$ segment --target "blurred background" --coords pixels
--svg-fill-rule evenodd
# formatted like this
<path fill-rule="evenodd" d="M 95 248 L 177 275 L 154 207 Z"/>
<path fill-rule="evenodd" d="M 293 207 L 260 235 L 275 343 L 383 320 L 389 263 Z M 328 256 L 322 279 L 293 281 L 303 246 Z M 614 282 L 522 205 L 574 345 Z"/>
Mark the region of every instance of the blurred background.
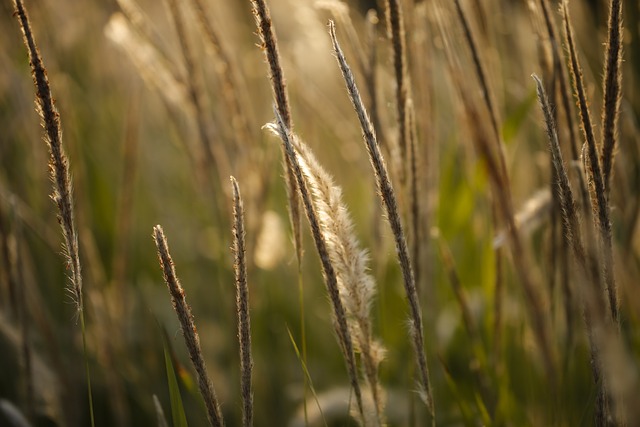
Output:
<path fill-rule="evenodd" d="M 229 174 L 238 178 L 246 211 L 256 426 L 304 426 L 303 402 L 306 395 L 309 425 L 323 425 L 292 341 L 300 348 L 305 325 L 307 367 L 328 425 L 348 425 L 349 381 L 333 330 L 329 305 L 315 249 L 304 218 L 304 255 L 300 269 L 293 248 L 279 140 L 261 128 L 273 119 L 271 88 L 249 0 L 205 0 L 205 18 L 215 31 L 216 43 L 207 35 L 192 1 L 110 1 L 26 0 L 26 4 L 60 115 L 74 185 L 76 214 L 85 285 L 88 350 L 97 426 L 157 425 L 153 394 L 171 418 L 164 349 L 171 353 L 190 426 L 206 425 L 206 415 L 150 235 L 155 224 L 163 225 L 177 271 L 193 311 L 209 372 L 229 427 L 241 424 Z M 551 391 L 527 312 L 525 299 L 500 226 L 494 222 L 488 173 L 472 141 L 476 131 L 465 116 L 461 96 L 482 100 L 470 53 L 452 2 L 403 0 L 408 64 L 417 138 L 419 221 L 408 239 L 419 242 L 416 262 L 424 317 L 426 344 L 439 425 L 590 425 L 596 396 L 577 290 L 552 207 L 550 158 L 531 73 L 550 79 L 551 46 L 538 1 L 470 0 L 461 2 L 473 29 L 492 92 L 511 181 L 511 193 L 552 330 L 552 341 L 561 363 L 557 390 Z M 377 109 L 377 132 L 397 187 L 407 230 L 409 194 L 393 156 L 398 137 L 393 62 L 382 3 L 371 0 L 269 0 L 288 89 L 295 131 L 312 149 L 343 190 L 360 241 L 370 254 L 370 269 L 378 288 L 373 308 L 374 332 L 388 350 L 380 369 L 390 425 L 422 425 L 427 413 L 416 392 L 412 351 L 407 335 L 407 307 L 392 237 L 382 211 L 358 123 L 331 48 L 326 22 L 331 17 L 368 107 Z M 0 400 L 30 417 L 34 426 L 89 426 L 81 335 L 68 282 L 47 165 L 48 155 L 37 113 L 29 63 L 11 1 L 3 1 L 0 12 Z M 623 96 L 611 200 L 616 276 L 620 290 L 623 341 L 634 360 L 640 358 L 639 238 L 637 230 L 640 182 L 639 1 L 624 2 Z M 594 121 L 599 125 L 608 1 L 570 2 L 570 10 Z M 459 61 L 467 88 L 458 94 L 446 55 Z M 25 375 L 23 322 L 27 324 L 32 375 Z M 561 48 L 561 18 L 555 1 L 549 3 Z M 558 126 L 561 140 L 568 134 L 563 112 Z M 465 305 L 451 282 L 452 274 L 458 278 Z M 462 315 L 468 314 L 476 329 L 471 335 Z M 18 314 L 22 294 L 26 302 L 26 317 Z M 28 398 L 26 383 L 32 382 L 33 398 Z"/>

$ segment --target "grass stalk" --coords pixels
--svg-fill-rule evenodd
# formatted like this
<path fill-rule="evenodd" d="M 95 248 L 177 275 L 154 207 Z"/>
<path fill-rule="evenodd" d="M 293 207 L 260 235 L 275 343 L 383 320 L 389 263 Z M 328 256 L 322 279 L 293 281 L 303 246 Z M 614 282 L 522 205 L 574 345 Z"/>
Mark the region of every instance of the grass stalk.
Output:
<path fill-rule="evenodd" d="M 362 129 L 364 142 L 374 171 L 378 190 L 386 211 L 387 217 L 393 233 L 398 257 L 403 277 L 403 282 L 410 309 L 410 335 L 418 368 L 422 395 L 422 399 L 426 405 L 435 424 L 435 412 L 424 344 L 424 334 L 421 310 L 406 240 L 401 221 L 395 192 L 389 177 L 388 170 L 377 141 L 375 132 L 363 103 L 353 75 L 337 40 L 334 23 L 330 22 L 329 29 L 335 54 L 347 88 L 350 99 L 356 112 Z"/>
<path fill-rule="evenodd" d="M 395 90 L 397 115 L 399 130 L 400 165 L 399 176 L 403 186 L 406 179 L 406 174 L 405 170 L 408 156 L 409 130 L 407 110 L 407 102 L 410 97 L 409 90 L 409 79 L 407 69 L 407 55 L 405 27 L 403 14 L 400 0 L 385 0 L 388 35 L 391 41 L 393 61 L 396 84 Z"/>
<path fill-rule="evenodd" d="M 618 117 L 620 112 L 622 73 L 621 65 L 622 61 L 622 39 L 623 35 L 622 20 L 622 0 L 611 0 L 610 4 L 608 26 L 608 36 L 606 46 L 604 76 L 604 97 L 602 117 L 602 151 L 601 156 L 603 180 L 607 198 L 609 197 L 614 157 L 617 140 Z"/>
<path fill-rule="evenodd" d="M 68 161 L 62 143 L 62 133 L 60 119 L 52 94 L 45 67 L 33 34 L 27 12 L 22 0 L 14 0 L 15 14 L 20 24 L 25 45 L 28 50 L 33 79 L 36 90 L 36 104 L 45 132 L 44 139 L 47 144 L 50 156 L 49 167 L 51 177 L 53 184 L 53 193 L 51 197 L 58 209 L 58 218 L 62 229 L 67 266 L 71 270 L 69 291 L 73 298 L 80 321 L 87 386 L 91 425 L 95 427 L 95 421 L 89 364 L 86 341 L 86 334 L 82 285 L 83 287 L 77 232 L 73 204 L 73 193 Z"/>
<path fill-rule="evenodd" d="M 594 252 L 595 243 L 591 229 L 587 224 L 586 232 L 588 244 L 585 248 L 581 234 L 578 212 L 558 141 L 556 127 L 547 96 L 541 81 L 537 76 L 532 75 L 536 82 L 539 101 L 544 115 L 548 139 L 554 167 L 556 171 L 557 183 L 566 233 L 565 238 L 573 251 L 575 260 L 580 269 L 580 278 L 588 283 L 583 287 L 583 305 L 584 315 L 591 355 L 591 365 L 594 381 L 598 390 L 596 401 L 596 425 L 608 425 L 612 419 L 609 383 L 605 370 L 604 359 L 610 357 L 602 353 L 608 351 L 602 334 L 611 334 L 616 335 L 606 315 L 606 306 L 601 289 L 601 271 L 598 260 Z"/>
<path fill-rule="evenodd" d="M 445 50 L 453 81 L 471 128 L 475 131 L 474 143 L 477 151 L 485 162 L 495 202 L 495 209 L 494 216 L 500 215 L 506 224 L 512 257 L 521 282 L 533 324 L 533 330 L 541 352 L 547 376 L 551 383 L 555 382 L 556 366 L 555 357 L 551 344 L 548 321 L 543 304 L 542 297 L 531 276 L 530 262 L 517 226 L 512 201 L 510 183 L 507 175 L 501 173 L 500 160 L 495 156 L 504 156 L 502 149 L 495 153 L 495 146 L 487 134 L 482 116 L 475 103 L 468 98 L 465 93 L 465 85 L 460 65 L 455 57 L 450 41 L 450 36 L 446 31 L 442 16 L 438 17 L 445 44 Z"/>
<path fill-rule="evenodd" d="M 253 425 L 253 404 L 252 373 L 253 363 L 251 351 L 251 333 L 249 307 L 249 293 L 247 281 L 247 271 L 244 222 L 244 208 L 238 183 L 235 178 L 231 177 L 233 196 L 233 241 L 234 265 L 236 289 L 236 301 L 238 320 L 238 336 L 240 347 L 241 373 L 241 385 L 243 422 L 243 427 L 249 427 Z"/>
<path fill-rule="evenodd" d="M 185 67 L 187 74 L 186 83 L 188 95 L 195 114 L 195 119 L 198 131 L 204 163 L 202 166 L 204 170 L 203 175 L 209 177 L 213 173 L 221 173 L 220 170 L 223 151 L 220 146 L 216 150 L 211 133 L 211 128 L 205 103 L 205 95 L 204 86 L 199 72 L 197 69 L 193 50 L 188 38 L 185 26 L 184 18 L 180 9 L 180 5 L 177 0 L 168 0 L 168 4 L 180 45 Z"/>
<path fill-rule="evenodd" d="M 340 295 L 336 271 L 331 259 L 323 233 L 318 214 L 313 203 L 307 184 L 299 162 L 298 154 L 294 146 L 294 138 L 276 107 L 274 111 L 276 116 L 277 130 L 293 169 L 304 208 L 309 223 L 316 248 L 319 255 L 327 288 L 334 312 L 334 325 L 345 360 L 350 380 L 356 399 L 359 414 L 364 423 L 365 417 L 362 396 L 358 378 L 352 337 L 347 322 L 347 314 Z"/>
<path fill-rule="evenodd" d="M 591 202 L 593 210 L 597 218 L 597 226 L 600 232 L 601 246 L 604 262 L 605 292 L 607 292 L 609 308 L 613 321 L 619 323 L 619 306 L 617 288 L 615 281 L 613 267 L 612 235 L 608 202 L 599 158 L 583 80 L 582 73 L 575 46 L 572 27 L 570 21 L 567 2 L 563 0 L 562 7 L 565 36 L 570 55 L 570 67 L 574 80 L 574 89 L 578 102 L 580 113 L 581 125 L 586 143 L 588 165 L 589 187 L 591 195 Z"/>
<path fill-rule="evenodd" d="M 342 190 L 333 182 L 333 178 L 321 165 L 307 145 L 293 134 L 292 142 L 298 155 L 298 162 L 309 187 L 329 256 L 336 273 L 339 293 L 346 312 L 348 325 L 352 336 L 355 350 L 360 353 L 365 375 L 370 390 L 375 412 L 371 414 L 367 411 L 368 420 L 373 419 L 372 423 L 379 426 L 384 425 L 384 410 L 383 393 L 378 376 L 378 367 L 384 357 L 385 349 L 372 337 L 372 324 L 370 316 L 371 305 L 376 292 L 376 285 L 367 268 L 369 257 L 368 253 L 361 249 L 353 230 L 354 225 L 347 208 L 342 199 Z"/>
<path fill-rule="evenodd" d="M 264 52 L 269 68 L 269 75 L 275 103 L 277 110 L 287 129 L 292 129 L 292 121 L 289 102 L 283 70 L 281 64 L 276 35 L 273 27 L 269 9 L 265 0 L 251 0 L 254 15 L 260 39 L 262 43 L 261 47 Z M 294 238 L 294 243 L 299 269 L 301 268 L 302 252 L 302 244 L 300 202 L 298 198 L 298 193 L 296 180 L 289 157 L 283 152 L 286 173 L 285 178 L 287 189 L 289 214 Z"/>
<path fill-rule="evenodd" d="M 157 248 L 159 261 L 165 281 L 171 296 L 173 306 L 179 320 L 187 349 L 197 374 L 199 390 L 204 400 L 209 422 L 214 427 L 223 427 L 224 423 L 218 401 L 212 384 L 207 371 L 191 309 L 187 302 L 184 290 L 179 282 L 162 227 L 158 225 L 153 228 L 153 237 Z"/>
<path fill-rule="evenodd" d="M 491 125 L 497 140 L 501 140 L 501 135 L 496 111 L 494 106 L 483 63 L 481 59 L 475 36 L 473 32 L 465 12 L 461 5 L 460 0 L 454 0 L 457 15 L 463 30 L 465 39 L 471 53 L 475 71 L 482 91 L 484 101 L 491 120 Z M 507 170 L 504 164 L 500 166 L 504 169 L 503 174 Z"/>

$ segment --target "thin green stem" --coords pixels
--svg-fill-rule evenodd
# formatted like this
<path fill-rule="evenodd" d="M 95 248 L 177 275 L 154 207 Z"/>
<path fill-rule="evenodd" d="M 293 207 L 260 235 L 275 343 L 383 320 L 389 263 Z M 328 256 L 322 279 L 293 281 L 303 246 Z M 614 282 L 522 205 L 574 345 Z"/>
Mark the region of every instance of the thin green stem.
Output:
<path fill-rule="evenodd" d="M 81 329 L 83 348 L 83 352 L 85 364 L 85 369 L 87 384 L 87 389 L 89 404 L 91 427 L 95 427 L 95 423 L 94 408 L 93 403 L 91 381 L 90 370 L 88 357 L 86 339 L 86 333 L 84 313 L 84 308 L 83 306 L 79 313 L 80 317 Z"/>

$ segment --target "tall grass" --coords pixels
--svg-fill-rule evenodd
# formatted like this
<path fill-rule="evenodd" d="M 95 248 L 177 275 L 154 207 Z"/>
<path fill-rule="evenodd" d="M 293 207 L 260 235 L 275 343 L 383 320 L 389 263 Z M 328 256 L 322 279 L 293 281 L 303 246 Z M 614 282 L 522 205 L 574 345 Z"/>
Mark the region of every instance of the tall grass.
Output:
<path fill-rule="evenodd" d="M 16 422 L 31 425 L 187 425 L 380 426 L 465 425 L 632 425 L 640 418 L 639 317 L 640 242 L 637 233 L 640 104 L 635 87 L 640 77 L 636 31 L 640 10 L 635 2 L 557 2 L 453 1 L 257 0 L 234 2 L 120 0 L 112 6 L 93 0 L 80 3 L 18 0 L 0 9 L 0 282 L 0 425 Z M 161 226 L 152 229 L 168 298 L 147 235 L 157 222 L 172 230 L 171 254 Z M 59 263 L 56 212 L 63 239 L 66 263 Z M 55 213 L 45 199 L 52 182 Z M 278 167 L 278 151 L 272 133 L 278 138 L 284 168 Z M 69 326 L 78 315 L 82 333 Z"/>

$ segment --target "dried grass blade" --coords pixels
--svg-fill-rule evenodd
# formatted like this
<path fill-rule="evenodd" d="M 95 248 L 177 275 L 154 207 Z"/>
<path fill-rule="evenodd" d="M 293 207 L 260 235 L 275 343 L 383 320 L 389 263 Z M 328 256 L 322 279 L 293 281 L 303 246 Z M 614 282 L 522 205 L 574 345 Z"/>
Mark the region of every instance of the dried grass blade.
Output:
<path fill-rule="evenodd" d="M 298 155 L 293 145 L 293 137 L 276 107 L 274 111 L 280 137 L 296 178 L 300 195 L 309 224 L 315 245 L 319 255 L 325 280 L 335 315 L 335 327 L 341 349 L 344 356 L 352 387 L 355 394 L 360 416 L 364 421 L 364 410 L 358 377 L 353 343 L 347 322 L 346 312 L 341 300 L 336 272 L 327 249 L 327 244 L 322 234 L 321 226 L 304 177 L 298 161 Z"/>
<path fill-rule="evenodd" d="M 246 250 L 245 243 L 244 212 L 243 202 L 241 196 L 239 186 L 235 178 L 231 177 L 233 196 L 233 246 L 235 279 L 237 296 L 236 300 L 238 320 L 238 336 L 240 347 L 241 373 L 241 384 L 243 423 L 243 427 L 249 427 L 253 425 L 253 404 L 252 373 L 253 363 L 251 351 L 251 331 L 249 309 L 249 293 L 247 279 Z"/>
<path fill-rule="evenodd" d="M 28 51 L 33 80 L 36 90 L 36 102 L 45 132 L 44 139 L 48 147 L 50 156 L 49 167 L 51 178 L 53 182 L 53 193 L 51 197 L 58 209 L 58 219 L 61 226 L 64 239 L 64 246 L 67 264 L 71 272 L 70 279 L 72 284 L 68 289 L 74 300 L 80 321 L 91 425 L 95 426 L 95 422 L 86 335 L 83 294 L 83 287 L 77 230 L 75 222 L 73 195 L 69 166 L 62 142 L 62 132 L 59 114 L 55 105 L 43 60 L 37 47 L 26 10 L 22 0 L 14 0 L 15 15 L 20 23 L 25 45 Z"/>
<path fill-rule="evenodd" d="M 605 290 L 608 296 L 608 304 L 612 319 L 617 323 L 619 304 L 613 268 L 612 235 L 608 202 L 606 195 L 603 177 L 600 166 L 600 162 L 586 95 L 582 74 L 574 42 L 573 32 L 570 22 L 567 1 L 563 0 L 562 7 L 565 36 L 570 55 L 571 72 L 574 78 L 574 88 L 578 101 L 582 128 L 586 144 L 588 165 L 589 187 L 591 194 L 591 202 L 593 210 L 597 217 L 597 225 L 600 232 L 601 244 L 604 260 Z"/>
<path fill-rule="evenodd" d="M 265 0 L 251 0 L 253 11 L 264 53 L 269 66 L 269 75 L 276 107 L 287 129 L 292 129 L 292 122 L 290 109 L 283 70 L 281 66 L 276 35 L 272 23 L 269 9 Z M 289 158 L 283 150 L 284 163 L 286 171 L 285 178 L 287 189 L 289 214 L 294 236 L 294 242 L 299 268 L 301 264 L 302 256 L 301 214 L 296 179 Z"/>
<path fill-rule="evenodd" d="M 429 410 L 433 419 L 435 419 L 435 412 L 424 344 L 424 333 L 422 319 L 422 315 L 406 240 L 401 222 L 396 196 L 389 175 L 386 164 L 380 150 L 373 127 L 367 113 L 356 85 L 354 77 L 337 40 L 333 22 L 329 22 L 329 27 L 334 50 L 352 103 L 357 114 L 362 129 L 364 142 L 375 174 L 377 186 L 395 239 L 396 249 L 403 276 L 403 281 L 410 309 L 410 334 L 418 367 L 424 402 Z"/>
<path fill-rule="evenodd" d="M 621 64 L 622 60 L 622 39 L 623 35 L 622 20 L 622 0 L 611 0 L 608 24 L 608 37 L 606 45 L 604 76 L 604 98 L 602 118 L 602 151 L 601 155 L 604 185 L 607 198 L 609 197 L 611 176 L 612 173 L 617 136 L 618 119 L 620 110 L 622 74 Z"/>
<path fill-rule="evenodd" d="M 171 296 L 173 306 L 179 320 L 186 346 L 189 352 L 190 357 L 197 374 L 199 388 L 205 404 L 210 424 L 215 427 L 222 427 L 224 424 L 218 401 L 212 384 L 207 371 L 191 309 L 187 302 L 184 290 L 179 282 L 162 227 L 158 225 L 153 228 L 153 237 L 157 248 L 159 261 L 165 281 Z"/>
<path fill-rule="evenodd" d="M 409 89 L 409 81 L 407 69 L 407 56 L 406 39 L 404 20 L 401 3 L 399 0 L 385 0 L 386 14 L 388 32 L 392 45 L 393 60 L 396 83 L 396 106 L 398 115 L 400 156 L 401 160 L 399 174 L 403 186 L 406 178 L 406 167 L 408 151 L 409 131 L 407 108 L 407 102 L 410 98 Z"/>

